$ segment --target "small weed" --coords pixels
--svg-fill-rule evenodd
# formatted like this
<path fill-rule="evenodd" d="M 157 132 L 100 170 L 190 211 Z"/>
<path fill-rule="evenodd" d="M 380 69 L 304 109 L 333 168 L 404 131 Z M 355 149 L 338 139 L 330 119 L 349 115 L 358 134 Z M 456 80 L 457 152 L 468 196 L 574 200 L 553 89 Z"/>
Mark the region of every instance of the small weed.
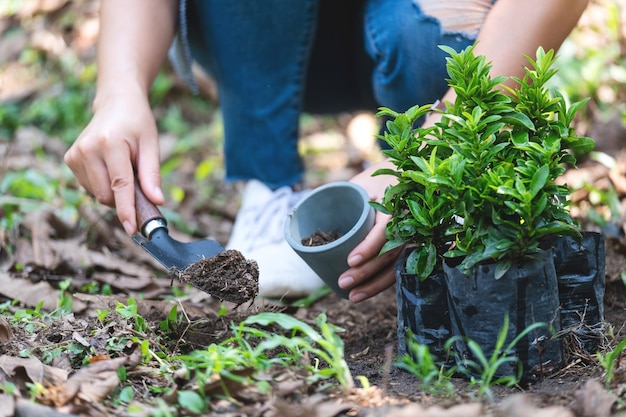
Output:
<path fill-rule="evenodd" d="M 257 349 L 265 350 L 282 346 L 289 349 L 293 352 L 305 351 L 324 361 L 328 365 L 327 369 L 314 366 L 308 367 L 312 374 L 310 380 L 315 381 L 320 379 L 335 378 L 346 391 L 355 385 L 344 355 L 344 344 L 338 334 L 342 329 L 328 323 L 324 313 L 317 317 L 316 324 L 322 333 L 318 332 L 306 323 L 286 314 L 266 312 L 247 318 L 243 323 L 249 325 L 255 324 L 265 326 L 275 324 L 292 333 L 289 337 L 276 334 L 261 343 Z"/>
<path fill-rule="evenodd" d="M 62 314 L 62 313 L 66 313 L 70 314 L 72 311 L 72 294 L 68 292 L 68 290 L 72 282 L 72 278 L 67 278 L 59 283 L 59 287 L 60 291 L 59 293 L 58 308 L 58 312 Z"/>
<path fill-rule="evenodd" d="M 95 72 L 93 66 L 89 65 L 81 69 L 79 74 L 72 74 L 61 67 L 60 71 L 64 79 L 62 84 L 60 83 L 50 88 L 50 93 L 41 96 L 29 103 L 29 106 L 25 108 L 21 114 L 20 126 L 34 125 L 48 134 L 60 136 L 65 143 L 70 143 L 76 139 L 82 130 L 87 124 L 92 114 L 91 109 L 91 102 L 94 90 Z"/>
<path fill-rule="evenodd" d="M 226 305 L 221 305 L 219 310 L 218 311 L 217 316 L 220 317 L 224 317 L 229 311 L 228 307 L 224 306 Z"/>
<path fill-rule="evenodd" d="M 623 339 L 615 348 L 611 350 L 604 354 L 600 352 L 597 352 L 596 355 L 599 363 L 605 371 L 604 380 L 605 378 L 605 385 L 607 389 L 609 388 L 614 379 L 614 373 L 617 366 L 619 362 L 622 352 L 626 346 L 626 339 Z"/>
<path fill-rule="evenodd" d="M 33 309 L 19 309 L 9 318 L 12 325 L 21 326 L 30 333 L 33 333 L 43 328 L 46 328 L 47 326 L 43 321 L 44 314 L 40 311 L 43 305 L 43 300 Z"/>
<path fill-rule="evenodd" d="M 218 380 L 225 398 L 230 398 L 227 380 L 244 385 L 255 384 L 259 392 L 268 392 L 269 388 L 267 381 L 255 381 L 253 377 L 255 372 L 267 370 L 272 367 L 305 367 L 310 373 L 308 381 L 313 383 L 334 377 L 345 389 L 353 386 L 353 380 L 344 358 L 343 343 L 337 334 L 339 329 L 326 322 L 326 315 L 320 315 L 316 322 L 319 331 L 307 324 L 291 316 L 280 313 L 262 313 L 249 317 L 241 323 L 232 326 L 233 336 L 219 344 L 211 344 L 206 349 L 194 351 L 172 358 L 180 362 L 187 376 L 196 380 L 199 392 L 183 391 L 178 392 L 178 402 L 190 412 L 201 413 L 206 410 L 209 398 L 205 398 L 205 386 Z M 286 335 L 265 330 L 257 326 L 279 325 L 290 334 Z M 302 358 L 309 355 L 313 357 L 313 364 L 302 364 Z"/>
<path fill-rule="evenodd" d="M 53 360 L 61 356 L 62 354 L 62 348 L 57 346 L 50 349 L 46 349 L 42 352 L 41 359 L 44 364 L 50 364 L 54 361 Z"/>
<path fill-rule="evenodd" d="M 115 311 L 122 317 L 130 320 L 132 324 L 135 331 L 143 333 L 148 329 L 148 327 L 144 318 L 138 314 L 137 309 L 138 308 L 136 300 L 133 298 L 128 298 L 128 305 L 124 305 L 123 303 L 117 302 Z"/>
<path fill-rule="evenodd" d="M 509 327 L 509 316 L 505 314 L 503 325 L 499 332 L 492 354 L 488 357 L 477 342 L 471 339 L 458 336 L 453 337 L 446 342 L 446 350 L 450 350 L 453 343 L 460 339 L 464 341 L 471 352 L 475 360 L 464 358 L 457 358 L 457 362 L 459 366 L 457 370 L 468 377 L 472 386 L 478 385 L 478 395 L 482 397 L 486 396 L 492 400 L 491 387 L 495 385 L 504 385 L 508 387 L 514 386 L 520 381 L 523 369 L 518 357 L 511 353 L 519 342 L 531 332 L 538 328 L 547 326 L 545 323 L 534 323 L 527 327 L 514 338 L 509 344 L 505 346 L 507 336 Z M 517 364 L 518 372 L 514 375 L 510 375 L 496 376 L 499 368 L 508 363 Z"/>
<path fill-rule="evenodd" d="M 110 312 L 109 310 L 103 309 L 97 309 L 96 312 L 98 321 L 103 324 L 104 324 L 104 320 L 109 316 Z"/>
<path fill-rule="evenodd" d="M 87 284 L 86 284 L 81 287 L 80 291 L 88 294 L 109 295 L 114 294 L 109 284 L 101 284 L 97 282 L 93 281 Z"/>
<path fill-rule="evenodd" d="M 63 181 L 58 178 L 51 177 L 49 173 L 44 173 L 34 168 L 28 168 L 4 173 L 0 172 L 0 230 L 13 230 L 19 225 L 26 214 L 41 210 L 42 206 L 54 207 L 59 215 L 64 218 L 77 218 L 77 207 L 85 200 L 85 196 L 77 191 L 64 188 Z"/>
<path fill-rule="evenodd" d="M 245 374 L 249 374 L 253 372 L 244 372 L 244 376 L 240 375 L 243 370 L 264 369 L 265 358 L 252 356 L 249 351 L 243 350 L 236 346 L 232 346 L 225 344 L 211 344 L 206 349 L 193 351 L 188 354 L 174 357 L 182 362 L 183 367 L 186 371 L 187 375 L 194 376 L 199 388 L 199 392 L 204 393 L 204 387 L 214 380 L 215 375 L 219 375 L 223 390 L 226 395 L 230 397 L 226 384 L 222 381 L 226 379 L 246 384 L 251 382 Z M 203 403 L 207 400 L 203 398 Z"/>
<path fill-rule="evenodd" d="M 395 362 L 395 366 L 412 374 L 420 380 L 420 389 L 435 395 L 451 395 L 454 391 L 454 386 L 450 380 L 456 371 L 456 366 L 446 368 L 446 365 L 438 365 L 431 353 L 428 346 L 417 342 L 410 332 L 407 336 L 407 346 L 410 352 L 403 355 Z"/>
<path fill-rule="evenodd" d="M 157 404 L 157 408 L 153 410 L 150 415 L 153 417 L 175 417 L 179 415 L 177 411 L 164 400 L 158 397 L 156 404 Z"/>
<path fill-rule="evenodd" d="M 37 382 L 26 382 L 25 385 L 28 389 L 30 394 L 30 399 L 34 400 L 43 395 L 45 391 L 45 388 L 41 383 Z"/>
<path fill-rule="evenodd" d="M 15 384 L 9 381 L 7 381 L 2 384 L 0 384 L 0 392 L 10 395 L 17 393 L 17 388 Z"/>
<path fill-rule="evenodd" d="M 174 305 L 171 309 L 166 319 L 160 322 L 159 325 L 160 330 L 164 332 L 169 332 L 176 328 L 176 327 L 180 322 L 178 312 L 177 305 Z"/>

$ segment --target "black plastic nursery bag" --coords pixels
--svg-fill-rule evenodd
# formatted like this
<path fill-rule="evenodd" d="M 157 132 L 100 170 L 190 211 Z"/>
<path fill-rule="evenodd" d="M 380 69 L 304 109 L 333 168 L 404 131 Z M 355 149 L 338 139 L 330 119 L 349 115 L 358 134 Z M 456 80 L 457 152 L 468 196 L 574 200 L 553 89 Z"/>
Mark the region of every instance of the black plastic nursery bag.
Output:
<path fill-rule="evenodd" d="M 395 266 L 398 327 L 397 331 L 398 341 L 398 357 L 410 352 L 407 339 L 411 334 L 415 341 L 428 347 L 430 352 L 438 363 L 443 363 L 447 361 L 447 355 L 444 348 L 446 341 L 451 337 L 450 326 L 450 320 L 447 303 L 447 294 L 445 286 L 445 279 L 442 272 L 433 274 L 421 283 L 417 275 L 408 273 L 405 268 L 406 260 L 411 251 L 409 247 L 397 261 Z"/>
<path fill-rule="evenodd" d="M 558 284 L 561 309 L 561 328 L 566 331 L 566 335 L 571 332 L 575 336 L 572 342 L 578 347 L 589 353 L 594 353 L 604 333 L 603 323 L 604 319 L 603 303 L 605 290 L 605 262 L 606 254 L 603 234 L 593 232 L 582 232 L 582 239 L 568 236 L 555 238 L 553 244 L 554 261 Z"/>
<path fill-rule="evenodd" d="M 449 297 L 448 302 L 453 336 L 458 336 L 473 339 L 488 359 L 492 354 L 499 334 L 503 326 L 506 314 L 510 318 L 505 347 L 519 334 L 534 323 L 544 323 L 548 325 L 537 328 L 524 337 L 507 354 L 517 356 L 517 362 L 507 362 L 498 368 L 496 376 L 518 375 L 518 365 L 522 366 L 521 382 L 528 382 L 539 378 L 562 366 L 563 358 L 560 340 L 552 336 L 560 330 L 559 305 L 556 276 L 551 250 L 536 253 L 531 257 L 513 263 L 510 269 L 500 279 L 495 279 L 496 265 L 481 265 L 474 268 L 469 276 L 458 269 L 444 264 L 445 274 Z M 453 346 L 457 357 L 457 363 L 462 366 L 466 365 L 465 359 L 476 360 L 463 338 L 457 338 Z"/>

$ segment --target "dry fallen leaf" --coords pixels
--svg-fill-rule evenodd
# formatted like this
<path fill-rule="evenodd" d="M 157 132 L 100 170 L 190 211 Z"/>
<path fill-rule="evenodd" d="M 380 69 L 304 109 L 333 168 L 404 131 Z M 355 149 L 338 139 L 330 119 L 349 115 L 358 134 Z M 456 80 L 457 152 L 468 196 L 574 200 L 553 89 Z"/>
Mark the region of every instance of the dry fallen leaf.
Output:
<path fill-rule="evenodd" d="M 456 405 L 446 409 L 438 406 L 434 406 L 429 408 L 425 408 L 419 404 L 414 403 L 401 407 L 384 407 L 375 409 L 368 417 L 454 417 L 483 417 L 483 406 L 478 403 L 472 403 Z"/>
<path fill-rule="evenodd" d="M 343 414 L 353 409 L 358 408 L 353 404 L 340 402 L 332 400 L 328 400 L 322 395 L 313 395 L 298 403 L 290 403 L 278 398 L 274 402 L 271 408 L 266 415 L 270 417 L 295 416 L 304 417 L 335 417 Z"/>
<path fill-rule="evenodd" d="M 111 391 L 117 387 L 120 381 L 117 372 L 120 367 L 125 366 L 130 370 L 140 363 L 141 359 L 141 349 L 137 346 L 130 355 L 113 359 L 96 362 L 80 369 L 62 384 L 54 386 L 49 388 L 42 398 L 42 403 L 49 404 L 59 407 L 70 403 L 74 404 L 87 403 L 100 403 Z"/>
<path fill-rule="evenodd" d="M 0 382 L 9 381 L 14 383 L 19 386 L 23 386 L 27 382 L 34 382 L 42 384 L 44 386 L 58 384 L 66 380 L 68 375 L 67 371 L 54 367 L 46 365 L 41 362 L 36 358 L 21 358 L 4 355 L 0 357 Z"/>
<path fill-rule="evenodd" d="M 1 342 L 5 343 L 10 341 L 13 337 L 13 331 L 10 324 L 3 318 L 0 317 L 0 342 Z"/>
<path fill-rule="evenodd" d="M 528 396 L 523 394 L 515 394 L 503 400 L 499 408 L 501 409 L 502 413 L 497 415 L 500 417 L 574 417 L 573 412 L 563 407 L 556 406 L 543 408 L 538 408 L 533 404 Z"/>
<path fill-rule="evenodd" d="M 577 416 L 584 417 L 610 417 L 612 408 L 617 399 L 615 395 L 609 392 L 596 380 L 591 379 L 586 382 L 582 388 L 575 392 L 576 400 L 574 406 Z"/>
<path fill-rule="evenodd" d="M 60 292 L 53 287 L 48 282 L 42 281 L 33 284 L 30 280 L 16 278 L 5 272 L 0 271 L 0 294 L 8 299 L 15 300 L 19 300 L 22 305 L 35 308 L 41 302 L 43 302 L 42 309 L 50 311 L 57 308 Z M 75 313 L 81 312 L 85 310 L 85 304 L 77 300 L 73 300 L 72 308 Z"/>
<path fill-rule="evenodd" d="M 19 398 L 16 400 L 15 411 L 14 417 L 79 417 L 74 414 L 68 414 L 55 409 L 26 399 Z"/>
<path fill-rule="evenodd" d="M 218 374 L 212 374 L 209 380 L 204 386 L 205 394 L 210 396 L 217 395 L 229 395 L 236 397 L 238 392 L 246 387 L 246 383 L 225 377 Z M 255 370 L 254 368 L 246 368 L 232 371 L 230 372 L 238 377 L 243 378 L 247 377 L 253 374 Z"/>
<path fill-rule="evenodd" d="M 0 394 L 0 404 L 2 404 L 2 407 L 0 407 L 0 417 L 13 417 L 15 413 L 15 400 L 13 396 L 5 394 Z"/>

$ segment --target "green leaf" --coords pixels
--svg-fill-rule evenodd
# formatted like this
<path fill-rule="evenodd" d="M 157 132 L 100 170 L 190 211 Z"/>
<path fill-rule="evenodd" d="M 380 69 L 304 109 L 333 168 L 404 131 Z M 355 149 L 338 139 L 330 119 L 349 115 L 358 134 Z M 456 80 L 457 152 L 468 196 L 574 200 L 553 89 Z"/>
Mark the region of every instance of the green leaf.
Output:
<path fill-rule="evenodd" d="M 177 400 L 179 405 L 188 410 L 196 414 L 200 414 L 204 411 L 205 407 L 205 403 L 202 397 L 196 392 L 187 390 L 183 390 L 178 392 Z"/>
<path fill-rule="evenodd" d="M 507 259 L 499 261 L 496 265 L 495 272 L 495 274 L 494 272 L 495 278 L 497 280 L 503 277 L 510 268 L 511 266 L 511 260 L 505 260 Z"/>
<path fill-rule="evenodd" d="M 504 186 L 500 186 L 496 189 L 499 194 L 507 195 L 515 198 L 521 201 L 522 197 L 518 191 L 514 188 L 509 186 L 506 186 L 502 185 Z"/>
<path fill-rule="evenodd" d="M 248 324 L 258 324 L 263 326 L 267 326 L 271 324 L 276 324 L 287 330 L 299 330 L 312 340 L 316 342 L 321 339 L 321 335 L 312 327 L 308 324 L 292 316 L 286 314 L 270 312 L 264 312 L 248 317 L 243 323 Z"/>
<path fill-rule="evenodd" d="M 435 267 L 437 258 L 436 249 L 432 243 L 426 246 L 425 246 L 418 251 L 416 262 L 416 271 L 420 280 L 423 281 L 429 277 L 432 273 Z"/>
<path fill-rule="evenodd" d="M 534 198 L 545 185 L 547 180 L 550 173 L 549 165 L 544 165 L 538 169 L 533 176 L 531 180 L 530 186 L 528 191 L 530 192 L 532 198 Z"/>
<path fill-rule="evenodd" d="M 391 214 L 384 205 L 383 205 L 378 202 L 373 201 L 369 201 L 369 205 L 375 209 L 376 210 L 384 214 L 391 215 Z"/>
<path fill-rule="evenodd" d="M 416 249 L 412 251 L 411 251 L 408 257 L 407 258 L 405 265 L 407 272 L 413 274 L 417 274 L 417 265 L 419 254 L 418 250 Z"/>
<path fill-rule="evenodd" d="M 397 170 L 389 168 L 381 168 L 372 173 L 372 176 L 387 175 L 395 176 L 399 176 L 400 173 Z"/>
<path fill-rule="evenodd" d="M 572 137 L 564 140 L 564 145 L 569 149 L 570 149 L 582 152 L 589 152 L 593 150 L 596 146 L 596 142 L 594 139 L 587 137 Z"/>
<path fill-rule="evenodd" d="M 380 117 L 387 116 L 391 118 L 395 118 L 400 114 L 394 111 L 389 108 L 385 107 L 380 107 L 378 112 L 376 114 L 377 117 Z"/>
<path fill-rule="evenodd" d="M 502 116 L 502 121 L 507 124 L 523 128 L 524 129 L 529 130 L 533 132 L 536 130 L 534 125 L 531 119 L 526 115 L 520 112 L 512 112 Z"/>
<path fill-rule="evenodd" d="M 529 140 L 529 133 L 526 131 L 513 131 L 511 138 L 512 143 L 516 146 L 522 146 L 528 144 Z"/>
<path fill-rule="evenodd" d="M 122 389 L 119 395 L 120 402 L 121 401 L 125 403 L 129 403 L 133 400 L 134 396 L 134 392 L 132 387 L 128 386 Z"/>
<path fill-rule="evenodd" d="M 399 247 L 403 246 L 406 243 L 401 239 L 393 239 L 395 240 L 390 240 L 385 243 L 379 254 L 383 254 Z"/>
<path fill-rule="evenodd" d="M 538 237 L 548 236 L 550 235 L 569 234 L 576 233 L 578 229 L 574 226 L 570 224 L 565 223 L 561 221 L 553 221 L 543 226 L 538 228 L 534 231 L 534 235 Z"/>
<path fill-rule="evenodd" d="M 407 204 L 412 215 L 421 225 L 430 226 L 432 222 L 428 215 L 428 210 L 425 209 L 420 203 L 413 200 L 407 200 Z"/>

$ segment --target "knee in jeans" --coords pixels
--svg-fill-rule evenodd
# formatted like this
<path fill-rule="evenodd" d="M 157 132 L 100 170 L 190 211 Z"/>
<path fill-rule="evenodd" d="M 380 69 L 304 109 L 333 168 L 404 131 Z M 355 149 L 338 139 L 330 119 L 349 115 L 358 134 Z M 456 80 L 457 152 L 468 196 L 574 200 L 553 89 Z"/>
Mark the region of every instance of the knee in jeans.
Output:
<path fill-rule="evenodd" d="M 459 34 L 471 38 L 475 38 L 480 30 L 494 2 L 493 0 L 470 0 L 466 1 L 450 0 L 414 0 L 415 4 L 419 7 L 424 15 L 431 17 L 439 22 L 441 29 L 444 34 Z"/>

